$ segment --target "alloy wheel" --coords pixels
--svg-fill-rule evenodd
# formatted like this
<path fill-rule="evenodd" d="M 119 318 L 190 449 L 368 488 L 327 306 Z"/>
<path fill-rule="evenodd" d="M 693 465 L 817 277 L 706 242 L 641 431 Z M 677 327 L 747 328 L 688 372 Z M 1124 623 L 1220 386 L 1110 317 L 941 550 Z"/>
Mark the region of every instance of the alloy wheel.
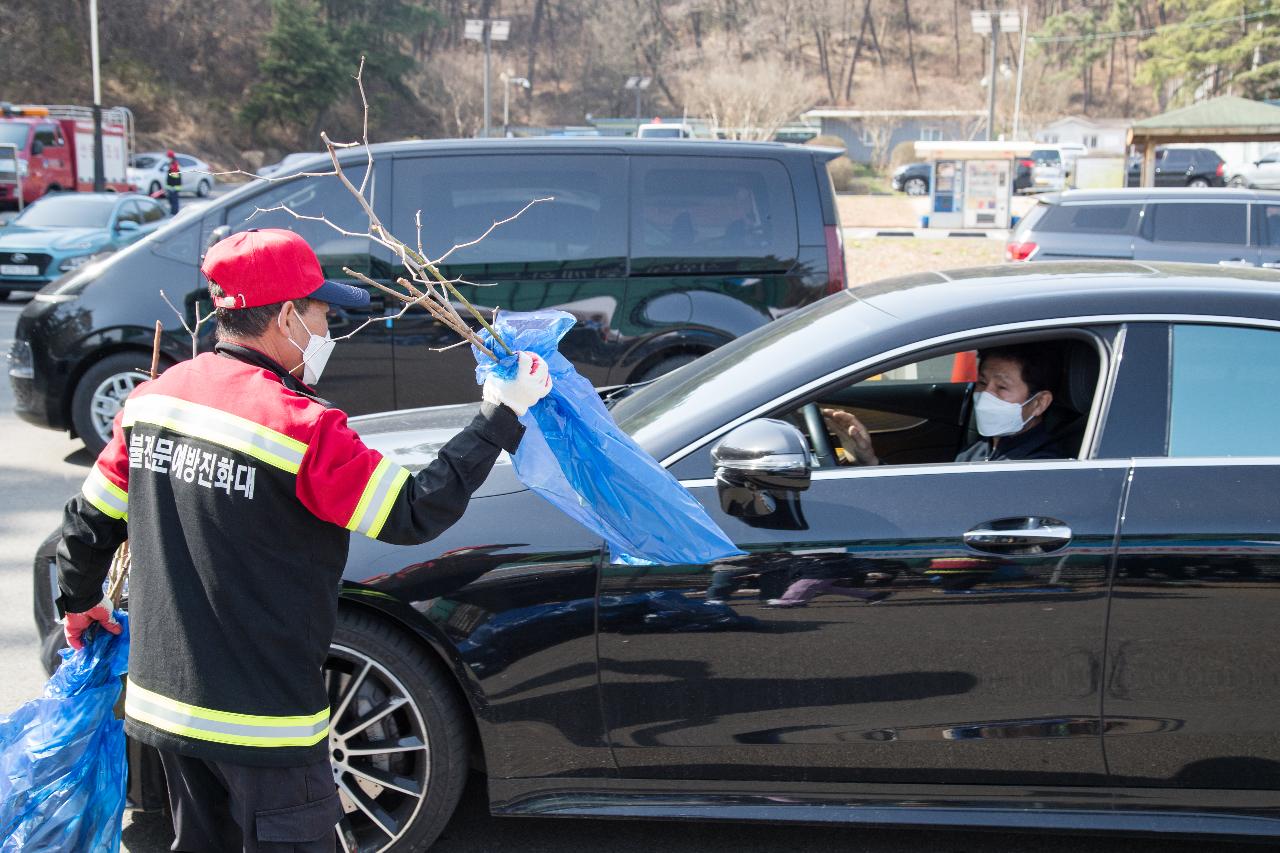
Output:
<path fill-rule="evenodd" d="M 329 741 L 332 765 L 344 813 L 337 829 L 339 848 L 345 851 L 383 851 L 390 848 L 406 833 L 425 801 L 431 768 L 431 751 L 422 714 L 400 680 L 381 664 L 361 652 L 332 643 L 324 671 L 332 709 Z"/>
<path fill-rule="evenodd" d="M 136 386 L 146 380 L 146 376 L 138 372 L 127 372 L 110 375 L 94 389 L 90 405 L 90 412 L 93 428 L 104 444 L 111 439 L 114 418 L 123 406 L 126 399 Z"/>

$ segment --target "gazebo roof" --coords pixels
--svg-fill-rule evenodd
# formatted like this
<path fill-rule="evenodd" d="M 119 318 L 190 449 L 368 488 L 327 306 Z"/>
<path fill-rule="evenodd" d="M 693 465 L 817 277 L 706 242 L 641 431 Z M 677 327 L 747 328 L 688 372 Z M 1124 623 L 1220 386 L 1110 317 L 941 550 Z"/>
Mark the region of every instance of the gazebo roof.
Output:
<path fill-rule="evenodd" d="M 1221 96 L 1133 123 L 1129 131 L 1130 141 L 1195 141 L 1206 142 L 1223 141 L 1280 140 L 1280 108 L 1266 103 L 1235 96 Z"/>

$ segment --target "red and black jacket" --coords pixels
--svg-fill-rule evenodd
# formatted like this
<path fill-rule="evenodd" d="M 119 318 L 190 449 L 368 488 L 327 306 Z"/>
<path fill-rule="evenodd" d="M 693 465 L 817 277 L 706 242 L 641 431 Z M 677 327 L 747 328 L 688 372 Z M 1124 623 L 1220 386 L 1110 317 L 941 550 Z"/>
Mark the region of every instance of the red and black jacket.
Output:
<path fill-rule="evenodd" d="M 67 504 L 58 555 L 60 604 L 65 612 L 82 612 L 98 602 L 113 553 L 126 536 L 130 543 L 131 654 L 125 730 L 155 747 L 203 758 L 259 765 L 297 765 L 327 755 L 328 699 L 321 673 L 335 626 L 338 590 L 352 531 L 390 543 L 411 544 L 433 539 L 459 518 L 502 450 L 514 451 L 524 431 L 511 409 L 484 404 L 474 421 L 441 449 L 437 459 L 415 476 L 363 444 L 339 410 L 329 406 L 267 356 L 245 347 L 220 343 L 214 351 L 173 367 L 133 391 L 115 422 L 113 435 L 78 494 Z"/>

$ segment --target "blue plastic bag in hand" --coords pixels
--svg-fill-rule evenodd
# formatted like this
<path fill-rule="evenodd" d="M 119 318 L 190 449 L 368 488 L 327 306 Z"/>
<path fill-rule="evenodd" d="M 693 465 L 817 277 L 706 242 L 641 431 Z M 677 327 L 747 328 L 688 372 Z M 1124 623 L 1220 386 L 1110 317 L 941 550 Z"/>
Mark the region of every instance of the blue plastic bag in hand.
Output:
<path fill-rule="evenodd" d="M 0 721 L 0 851 L 7 853 L 28 850 L 119 851 L 127 780 L 124 722 L 115 718 L 114 708 L 121 690 L 121 676 L 126 673 L 129 647 L 127 613 L 115 613 L 124 630 L 117 637 L 99 628 L 91 630 L 82 651 L 62 650 L 63 662 L 47 683 L 43 695 Z"/>
<path fill-rule="evenodd" d="M 551 393 L 520 418 L 527 430 L 512 460 L 519 480 L 574 519 L 604 538 L 615 557 L 663 564 L 702 564 L 742 554 L 686 489 L 615 424 L 596 391 L 557 350 L 559 340 L 574 326 L 574 317 L 562 311 L 545 311 L 501 314 L 494 328 L 513 352 L 530 351 L 546 359 L 553 382 Z M 492 373 L 505 380 L 514 377 L 518 359 L 513 354 L 496 362 L 473 347 L 477 363 L 476 379 L 481 384 Z M 485 330 L 479 334 L 496 354 L 506 354 Z"/>

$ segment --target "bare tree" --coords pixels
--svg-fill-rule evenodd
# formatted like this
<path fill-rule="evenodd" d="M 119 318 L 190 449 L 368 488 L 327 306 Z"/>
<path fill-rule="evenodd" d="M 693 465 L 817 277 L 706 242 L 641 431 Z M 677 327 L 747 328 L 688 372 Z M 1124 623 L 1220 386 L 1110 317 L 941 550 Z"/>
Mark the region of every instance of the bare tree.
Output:
<path fill-rule="evenodd" d="M 798 69 L 766 60 L 751 60 L 733 66 L 710 59 L 706 64 L 690 69 L 685 79 L 685 90 L 689 92 L 689 105 L 695 111 L 711 119 L 720 131 L 731 139 L 767 140 L 772 138 L 778 129 L 814 103 L 816 96 L 816 86 Z"/>

